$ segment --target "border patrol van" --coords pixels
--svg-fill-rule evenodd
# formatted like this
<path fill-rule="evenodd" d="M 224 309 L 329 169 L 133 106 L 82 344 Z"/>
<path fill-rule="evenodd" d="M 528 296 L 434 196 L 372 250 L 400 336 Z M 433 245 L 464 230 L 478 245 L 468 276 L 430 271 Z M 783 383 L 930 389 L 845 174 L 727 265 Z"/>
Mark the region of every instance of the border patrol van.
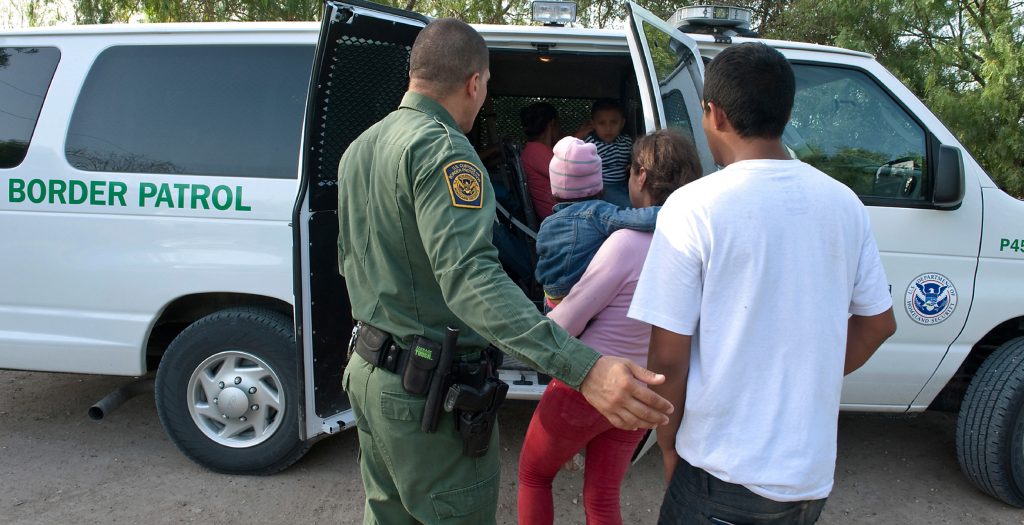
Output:
<path fill-rule="evenodd" d="M 352 321 L 344 282 L 337 270 L 337 164 L 350 140 L 396 107 L 405 89 L 410 48 L 427 17 L 355 0 L 327 2 L 322 23 L 186 24 L 52 28 L 0 33 L 0 221 L 5 237 L 0 255 L 0 368 L 129 376 L 155 375 L 155 402 L 166 433 L 188 457 L 215 471 L 258 474 L 278 471 L 297 461 L 316 437 L 353 427 L 354 420 L 340 383 Z M 868 206 L 896 305 L 898 332 L 843 385 L 844 410 L 909 414 L 930 409 L 959 410 L 956 452 L 965 473 L 980 489 L 1012 505 L 1024 506 L 1024 203 L 1001 192 L 959 142 L 915 96 L 867 53 L 795 42 L 764 40 L 791 60 L 797 80 L 796 105 L 783 139 L 794 155 L 849 185 Z M 491 50 L 490 96 L 468 137 L 481 152 L 500 202 L 493 232 L 524 250 L 501 254 L 507 270 L 529 296 L 540 300 L 532 276 L 531 237 L 537 225 L 517 154 L 525 138 L 518 124 L 519 109 L 542 99 L 556 106 L 566 130 L 588 118 L 592 101 L 608 97 L 622 101 L 632 136 L 671 126 L 694 140 L 707 173 L 715 170 L 700 124 L 704 64 L 729 45 L 750 40 L 748 11 L 714 6 L 683 8 L 667 23 L 629 2 L 625 30 L 477 25 Z M 538 398 L 549 378 L 509 359 L 501 373 L 515 398 Z M 569 6 L 537 2 L 537 17 L 556 23 Z"/>

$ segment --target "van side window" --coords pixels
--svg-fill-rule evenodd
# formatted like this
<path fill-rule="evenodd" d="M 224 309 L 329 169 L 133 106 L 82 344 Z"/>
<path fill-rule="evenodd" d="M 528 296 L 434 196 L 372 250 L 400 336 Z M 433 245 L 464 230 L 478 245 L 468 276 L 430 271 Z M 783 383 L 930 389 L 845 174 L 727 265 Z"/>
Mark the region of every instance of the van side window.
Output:
<path fill-rule="evenodd" d="M 0 169 L 17 167 L 24 159 L 27 153 L 30 141 L 49 86 L 60 58 L 59 49 L 51 47 L 34 48 L 16 47 L 0 47 Z"/>
<path fill-rule="evenodd" d="M 288 179 L 297 177 L 299 145 L 314 48 L 306 45 L 181 45 L 173 46 L 115 46 L 100 53 L 84 83 L 69 125 L 65 154 L 72 166 L 85 171 L 180 174 Z"/>
<path fill-rule="evenodd" d="M 796 96 L 791 120 L 784 131 L 783 140 L 796 156 L 847 185 L 865 200 L 880 198 L 878 204 L 907 205 L 926 202 L 930 192 L 929 175 L 926 168 L 926 135 L 924 129 L 885 91 L 865 73 L 855 69 L 793 63 L 796 80 Z"/>

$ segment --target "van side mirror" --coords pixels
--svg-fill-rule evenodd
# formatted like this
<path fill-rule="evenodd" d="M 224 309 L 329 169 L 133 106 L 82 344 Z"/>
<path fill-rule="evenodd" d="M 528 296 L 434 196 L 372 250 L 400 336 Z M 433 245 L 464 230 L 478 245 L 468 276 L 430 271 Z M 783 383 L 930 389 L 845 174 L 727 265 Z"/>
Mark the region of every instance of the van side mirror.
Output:
<path fill-rule="evenodd" d="M 959 207 L 962 202 L 965 192 L 965 180 L 963 160 L 960 149 L 952 146 L 940 145 L 938 151 L 937 160 L 934 171 L 935 177 L 932 195 L 932 204 L 938 209 L 954 209 Z"/>

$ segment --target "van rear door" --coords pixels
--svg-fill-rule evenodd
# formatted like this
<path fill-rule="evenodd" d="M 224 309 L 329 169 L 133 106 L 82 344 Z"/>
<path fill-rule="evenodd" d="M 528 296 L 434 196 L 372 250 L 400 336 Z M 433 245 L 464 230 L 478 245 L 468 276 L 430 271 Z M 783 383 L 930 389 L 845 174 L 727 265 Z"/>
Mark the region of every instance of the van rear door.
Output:
<path fill-rule="evenodd" d="M 644 111 L 646 131 L 650 132 L 667 127 L 675 129 L 693 141 L 699 153 L 705 175 L 716 170 L 701 124 L 701 101 L 703 86 L 704 69 L 696 41 L 645 9 L 632 2 L 627 2 L 626 9 L 629 24 L 626 30 L 627 40 L 634 65 Z"/>
<path fill-rule="evenodd" d="M 326 432 L 331 433 L 353 425 L 354 418 L 341 384 L 341 376 L 347 360 L 347 343 L 354 324 L 346 288 L 338 268 L 337 169 L 341 156 L 352 140 L 397 107 L 407 87 L 409 56 L 414 39 L 429 20 L 417 14 L 358 1 L 328 1 L 325 7 L 313 68 L 304 125 L 299 194 L 293 211 L 296 338 L 304 393 L 304 439 Z"/>

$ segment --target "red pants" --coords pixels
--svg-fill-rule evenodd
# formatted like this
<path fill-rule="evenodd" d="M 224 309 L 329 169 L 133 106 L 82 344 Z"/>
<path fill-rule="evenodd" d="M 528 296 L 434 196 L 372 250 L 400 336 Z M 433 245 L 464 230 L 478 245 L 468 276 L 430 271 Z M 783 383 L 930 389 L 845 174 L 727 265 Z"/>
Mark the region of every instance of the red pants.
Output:
<path fill-rule="evenodd" d="M 632 431 L 619 430 L 587 402 L 583 395 L 557 380 L 552 380 L 542 397 L 530 423 L 520 456 L 519 471 L 518 512 L 520 525 L 551 524 L 553 520 L 552 482 L 561 467 L 585 446 L 586 454 L 584 473 L 584 505 L 588 524 L 621 524 L 620 501 L 620 487 L 626 473 L 633 452 L 645 433 L 643 429 Z"/>

